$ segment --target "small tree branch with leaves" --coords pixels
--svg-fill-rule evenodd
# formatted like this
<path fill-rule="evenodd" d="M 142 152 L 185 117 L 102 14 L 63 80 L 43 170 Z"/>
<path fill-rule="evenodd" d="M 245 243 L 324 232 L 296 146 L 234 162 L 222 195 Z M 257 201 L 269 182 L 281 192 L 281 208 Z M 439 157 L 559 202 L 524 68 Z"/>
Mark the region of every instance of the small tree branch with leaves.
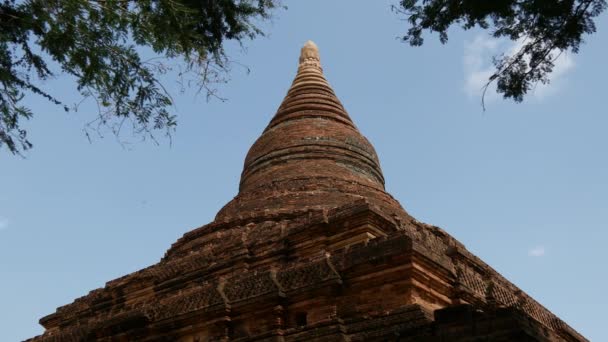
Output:
<path fill-rule="evenodd" d="M 33 146 L 20 122 L 34 115 L 23 103 L 25 96 L 38 95 L 62 107 L 68 112 L 71 108 L 42 87 L 41 82 L 63 72 L 76 78 L 76 89 L 85 97 L 94 97 L 100 110 L 93 123 L 99 127 L 110 127 L 114 133 L 119 132 L 124 122 L 132 122 L 133 132 L 153 137 L 159 131 L 169 134 L 176 125 L 176 118 L 169 110 L 174 101 L 157 78 L 168 70 L 162 63 L 143 59 L 140 53 L 142 47 L 150 49 L 158 56 L 182 61 L 183 72 L 200 76 L 198 87 L 213 92 L 209 82 L 223 80 L 229 61 L 223 47 L 226 40 L 241 41 L 264 34 L 255 24 L 256 20 L 267 19 L 279 0 L 28 0 L 24 1 L 0 0 L 0 149 L 5 148 L 13 154 L 20 154 Z M 52 70 L 51 65 L 57 65 L 59 70 Z"/>
<path fill-rule="evenodd" d="M 424 31 L 437 32 L 442 43 L 446 43 L 448 39 L 447 30 L 453 25 L 459 25 L 465 30 L 477 27 L 491 31 L 491 35 L 496 38 L 506 38 L 523 43 L 520 49 L 512 55 L 494 56 L 495 72 L 489 77 L 488 82 L 484 88 L 482 98 L 491 82 L 496 82 L 496 91 L 505 97 L 521 102 L 526 94 L 538 83 L 549 83 L 549 74 L 553 71 L 555 58 L 565 51 L 578 53 L 584 35 L 596 32 L 594 19 L 607 8 L 606 0 L 403 0 L 397 5 L 393 6 L 393 10 L 406 17 L 411 26 L 402 40 L 413 46 L 421 46 L 424 42 L 422 35 Z"/>

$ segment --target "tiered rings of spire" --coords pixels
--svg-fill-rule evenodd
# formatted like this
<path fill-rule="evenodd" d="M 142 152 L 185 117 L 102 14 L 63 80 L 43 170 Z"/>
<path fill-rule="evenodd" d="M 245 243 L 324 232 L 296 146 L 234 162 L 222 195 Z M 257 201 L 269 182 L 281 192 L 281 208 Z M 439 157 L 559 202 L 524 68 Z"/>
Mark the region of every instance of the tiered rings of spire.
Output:
<path fill-rule="evenodd" d="M 367 139 L 359 132 L 323 74 L 318 48 L 312 41 L 308 41 L 301 50 L 297 74 L 277 112 L 263 133 L 254 144 L 247 155 L 242 172 L 238 196 L 218 213 L 218 218 L 238 215 L 255 210 L 288 210 L 292 208 L 304 208 L 315 207 L 332 208 L 362 198 L 402 211 L 401 207 L 384 190 L 384 179 L 376 152 Z"/>

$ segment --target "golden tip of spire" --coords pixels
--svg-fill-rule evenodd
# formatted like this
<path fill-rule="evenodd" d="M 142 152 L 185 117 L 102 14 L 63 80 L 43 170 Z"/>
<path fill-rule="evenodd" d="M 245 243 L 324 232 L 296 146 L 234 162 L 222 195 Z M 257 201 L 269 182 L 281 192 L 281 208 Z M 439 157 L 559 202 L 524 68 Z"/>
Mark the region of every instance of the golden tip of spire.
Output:
<path fill-rule="evenodd" d="M 304 45 L 301 50 L 299 61 L 300 67 L 310 66 L 314 67 L 321 68 L 320 63 L 320 58 L 318 46 L 312 41 L 308 40 Z"/>
<path fill-rule="evenodd" d="M 310 48 L 318 51 L 318 47 L 314 41 L 310 40 L 308 40 L 304 45 L 304 47 Z"/>

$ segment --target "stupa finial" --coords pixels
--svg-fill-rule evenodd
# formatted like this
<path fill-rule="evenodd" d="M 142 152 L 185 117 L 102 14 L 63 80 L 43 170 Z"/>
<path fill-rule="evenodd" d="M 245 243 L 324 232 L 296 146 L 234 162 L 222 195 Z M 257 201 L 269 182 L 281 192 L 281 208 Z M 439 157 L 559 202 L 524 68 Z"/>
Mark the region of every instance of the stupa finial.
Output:
<path fill-rule="evenodd" d="M 304 44 L 301 50 L 301 54 L 299 60 L 299 68 L 306 67 L 313 67 L 321 69 L 320 58 L 319 51 L 317 45 L 313 41 L 309 40 Z"/>

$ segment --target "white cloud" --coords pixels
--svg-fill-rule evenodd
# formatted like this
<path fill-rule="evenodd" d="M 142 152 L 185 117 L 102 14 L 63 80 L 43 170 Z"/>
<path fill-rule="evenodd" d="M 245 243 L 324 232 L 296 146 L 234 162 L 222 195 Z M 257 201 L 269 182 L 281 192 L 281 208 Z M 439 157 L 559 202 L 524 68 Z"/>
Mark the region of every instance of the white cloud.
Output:
<path fill-rule="evenodd" d="M 479 34 L 471 41 L 465 41 L 463 61 L 463 65 L 465 77 L 464 82 L 464 91 L 470 98 L 477 99 L 481 97 L 483 89 L 489 78 L 496 69 L 492 63 L 492 57 L 504 53 L 508 55 L 512 55 L 518 51 L 526 41 L 520 40 L 514 42 L 504 39 L 497 39 L 483 34 Z M 565 52 L 559 55 L 554 55 L 555 60 L 553 72 L 549 75 L 550 83 L 545 84 L 539 83 L 534 87 L 530 93 L 531 97 L 541 100 L 556 93 L 566 81 L 564 76 L 575 67 L 574 59 L 571 54 Z M 495 83 L 492 83 L 486 92 L 485 101 L 490 102 L 500 98 L 500 95 L 496 93 L 496 88 Z"/>
<path fill-rule="evenodd" d="M 0 230 L 3 230 L 7 228 L 8 226 L 8 222 L 9 224 L 8 220 L 2 217 L 0 217 Z"/>
<path fill-rule="evenodd" d="M 532 257 L 541 257 L 545 255 L 546 251 L 544 246 L 540 245 L 533 248 L 528 251 L 528 255 Z"/>
<path fill-rule="evenodd" d="M 469 97 L 479 97 L 482 93 L 482 89 L 493 72 L 493 65 L 490 63 L 492 55 L 496 53 L 500 45 L 500 41 L 480 34 L 476 36 L 474 40 L 465 42 L 464 54 L 463 63 L 464 61 L 465 82 L 464 89 Z M 494 89 L 488 89 L 487 96 L 487 100 L 491 97 L 496 97 Z"/>
<path fill-rule="evenodd" d="M 571 53 L 564 53 L 558 57 L 554 62 L 554 67 L 552 72 L 550 76 L 551 83 L 545 84 L 539 84 L 533 89 L 532 94 L 539 99 L 542 99 L 546 97 L 554 94 L 558 92 L 568 80 L 564 76 L 575 67 L 574 60 Z"/>

